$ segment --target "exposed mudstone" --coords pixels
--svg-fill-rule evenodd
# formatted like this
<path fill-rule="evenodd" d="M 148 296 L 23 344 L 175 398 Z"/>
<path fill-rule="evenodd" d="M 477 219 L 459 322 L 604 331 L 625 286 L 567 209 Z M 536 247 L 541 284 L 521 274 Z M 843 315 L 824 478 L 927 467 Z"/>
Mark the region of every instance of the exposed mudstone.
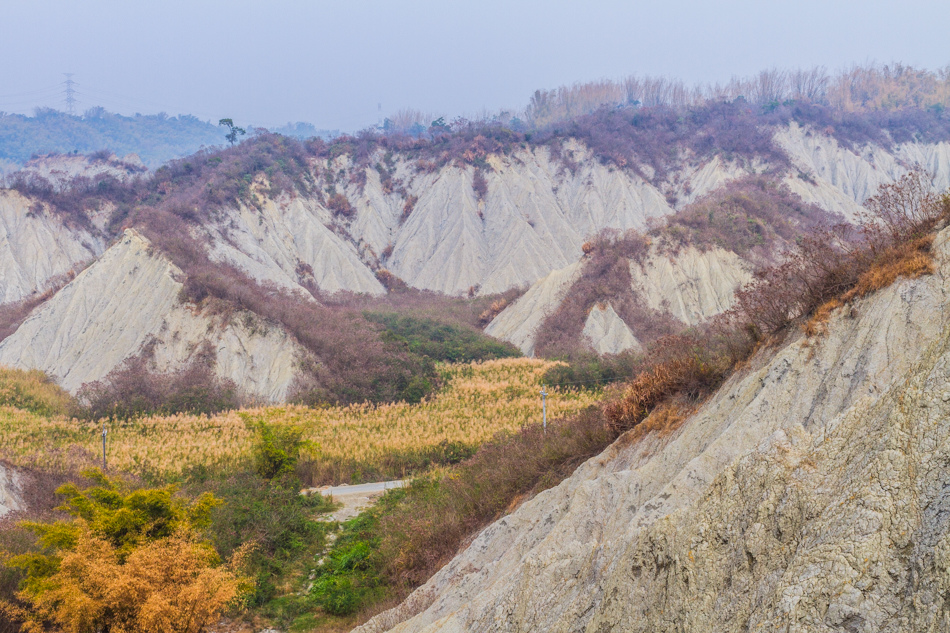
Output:
<path fill-rule="evenodd" d="M 642 347 L 632 331 L 610 305 L 603 306 L 597 305 L 590 310 L 582 334 L 596 351 L 601 354 L 617 354 L 629 350 L 642 351 Z"/>
<path fill-rule="evenodd" d="M 687 160 L 660 188 L 632 172 L 604 164 L 577 142 L 565 144 L 579 167 L 572 171 L 552 158 L 547 148 L 523 149 L 504 156 L 489 156 L 484 197 L 474 195 L 472 168 L 450 164 L 429 174 L 405 156 L 394 156 L 390 186 L 384 186 L 374 165 L 366 168 L 365 178 L 345 178 L 335 184 L 353 206 L 352 217 L 334 217 L 320 195 L 285 192 L 275 197 L 261 177 L 253 183 L 254 205 L 232 205 L 209 210 L 194 236 L 208 243 L 212 260 L 234 264 L 255 279 L 309 298 L 311 289 L 330 294 L 343 290 L 378 295 L 385 291 L 373 272 L 382 266 L 411 286 L 451 294 L 492 293 L 535 284 L 521 299 L 499 314 L 486 329 L 489 334 L 510 341 L 531 356 L 539 324 L 556 309 L 578 277 L 584 242 L 604 228 L 640 228 L 734 179 L 769 169 L 762 161 Z M 6 189 L 0 193 L 0 304 L 9 304 L 79 276 L 38 309 L 0 347 L 0 363 L 45 369 L 73 392 L 83 383 L 98 379 L 154 338 L 155 361 L 164 369 L 180 365 L 203 342 L 217 351 L 219 372 L 262 400 L 280 400 L 287 392 L 297 348 L 280 328 L 242 328 L 240 319 L 217 325 L 174 302 L 180 284 L 165 263 L 139 249 L 132 257 L 125 236 L 109 248 L 101 234 L 113 209 L 107 205 L 91 212 L 90 222 L 70 222 L 36 201 Z M 853 219 L 875 188 L 918 164 L 931 171 L 935 188 L 950 186 L 950 143 L 845 149 L 829 136 L 795 125 L 776 130 L 776 139 L 793 161 L 786 183 L 806 200 Z M 645 266 L 633 265 L 630 270 L 643 303 L 692 324 L 730 306 L 734 288 L 748 278 L 748 268 L 730 252 L 684 250 L 677 257 L 656 254 Z M 137 171 L 134 166 L 69 159 L 37 163 L 38 173 L 60 179 L 107 170 L 120 179 Z M 613 350 L 632 344 L 618 318 L 602 323 L 595 314 L 586 333 L 594 349 Z M 334 170 L 357 169 L 342 155 L 325 167 Z M 633 328 L 633 339 L 645 337 Z M 407 210 L 408 195 L 416 201 Z"/>
<path fill-rule="evenodd" d="M 795 339 L 777 351 L 763 350 L 671 435 L 634 442 L 626 435 L 555 488 L 545 491 L 478 535 L 474 542 L 401 605 L 371 620 L 357 631 L 827 631 L 950 631 L 950 496 L 945 483 L 950 479 L 950 265 L 946 230 L 937 240 L 939 268 L 935 275 L 899 282 L 858 303 L 854 312 L 834 314 L 822 339 Z"/>
<path fill-rule="evenodd" d="M 642 263 L 630 262 L 630 267 L 633 290 L 652 309 L 671 313 L 677 320 L 693 326 L 732 307 L 736 290 L 751 280 L 751 265 L 732 252 L 717 248 L 703 251 L 691 246 L 683 249 L 678 254 L 654 253 Z"/>
<path fill-rule="evenodd" d="M 236 383 L 245 393 L 258 399 L 277 402 L 285 397 L 304 351 L 279 327 L 264 323 L 259 317 L 239 313 L 227 321 L 201 314 L 195 307 L 180 303 L 181 271 L 163 256 L 155 252 L 145 238 L 130 229 L 101 258 L 30 315 L 17 331 L 0 343 L 0 364 L 23 369 L 39 368 L 55 378 L 65 389 L 75 393 L 83 384 L 103 378 L 126 359 L 150 347 L 156 371 L 177 370 L 209 344 L 216 354 L 215 373 Z"/>
<path fill-rule="evenodd" d="M 23 474 L 17 470 L 0 462 L 0 518 L 11 512 L 23 509 L 23 504 L 20 495 L 23 483 Z"/>
<path fill-rule="evenodd" d="M 576 262 L 569 266 L 552 272 L 531 287 L 524 295 L 503 311 L 486 327 L 485 332 L 491 336 L 508 341 L 519 347 L 525 355 L 533 357 L 537 330 L 546 317 L 555 311 L 572 285 L 578 278 L 582 269 L 582 262 Z"/>
<path fill-rule="evenodd" d="M 54 278 L 65 275 L 101 254 L 105 247 L 102 240 L 83 229 L 68 226 L 62 219 L 50 213 L 46 206 L 31 200 L 14 191 L 0 189 L 0 279 L 0 304 L 18 301 L 34 292 L 43 291 Z"/>

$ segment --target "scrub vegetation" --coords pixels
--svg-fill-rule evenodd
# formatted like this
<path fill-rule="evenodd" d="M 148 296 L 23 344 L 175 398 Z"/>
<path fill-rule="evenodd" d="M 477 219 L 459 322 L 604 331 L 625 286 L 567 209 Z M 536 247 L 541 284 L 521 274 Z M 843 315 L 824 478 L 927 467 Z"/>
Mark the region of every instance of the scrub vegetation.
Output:
<path fill-rule="evenodd" d="M 235 410 L 214 415 L 177 414 L 166 416 L 146 416 L 107 422 L 110 466 L 152 481 L 169 481 L 200 468 L 223 472 L 250 462 L 259 426 L 300 429 L 302 439 L 308 443 L 295 470 L 305 484 L 353 483 L 406 477 L 438 464 L 458 462 L 498 433 L 512 433 L 539 416 L 541 378 L 556 362 L 531 359 L 501 359 L 476 363 L 440 366 L 444 389 L 419 403 L 355 404 L 312 408 L 296 405 Z M 5 457 L 18 464 L 66 467 L 71 446 L 95 455 L 100 449 L 100 420 L 83 421 L 58 415 L 44 415 L 11 407 L 0 408 L 0 443 Z M 565 388 L 550 395 L 548 409 L 551 416 L 567 416 L 596 402 L 596 392 Z M 59 400 L 51 399 L 36 409 L 50 410 Z M 23 372 L 8 370 L 7 375 L 20 376 Z"/>
<path fill-rule="evenodd" d="M 388 282 L 394 293 L 376 303 L 357 297 L 319 297 L 319 305 L 263 286 L 233 268 L 212 261 L 193 231 L 227 204 L 259 205 L 259 196 L 310 194 L 335 206 L 339 223 L 349 221 L 350 201 L 336 186 L 361 186 L 357 171 L 391 152 L 402 152 L 423 173 L 454 162 L 487 171 L 489 154 L 546 147 L 568 172 L 578 168 L 568 141 L 581 140 L 599 160 L 657 182 L 685 155 L 766 158 L 776 171 L 787 167 L 768 130 L 793 120 L 830 129 L 844 143 L 901 142 L 913 128 L 922 140 L 948 139 L 946 75 L 885 67 L 860 70 L 831 79 L 817 71 L 783 75 L 770 74 L 697 96 L 671 82 L 630 82 L 536 94 L 524 123 L 435 121 L 423 131 L 298 141 L 267 133 L 221 151 L 204 151 L 127 183 L 100 178 L 63 191 L 26 179 L 14 185 L 78 222 L 95 206 L 107 203 L 115 210 L 106 232 L 137 226 L 186 273 L 185 299 L 222 315 L 246 309 L 285 327 L 313 357 L 290 406 L 241 408 L 201 370 L 160 379 L 132 362 L 96 388 L 101 397 L 78 404 L 38 373 L 0 371 L 0 451 L 27 475 L 37 502 L 30 513 L 0 522 L 0 630 L 199 631 L 222 616 L 260 618 L 290 630 L 327 630 L 362 620 L 426 581 L 478 531 L 568 475 L 623 435 L 626 442 L 671 433 L 755 352 L 797 336 L 819 337 L 837 310 L 897 280 L 932 273 L 934 233 L 950 221 L 950 197 L 931 194 L 925 174 L 912 172 L 868 201 L 868 216 L 856 227 L 834 226 L 768 180 L 748 179 L 693 204 L 670 222 L 645 234 L 602 234 L 588 243 L 585 274 L 560 313 L 546 324 L 545 353 L 567 357 L 570 363 L 512 357 L 516 351 L 481 336 L 477 326 L 514 296 L 443 300 Z M 586 310 L 630 285 L 628 260 L 639 260 L 657 241 L 672 249 L 721 247 L 748 254 L 780 242 L 788 249 L 738 293 L 734 309 L 698 327 L 682 328 L 630 303 L 616 306 L 621 315 L 646 326 L 643 353 L 596 360 L 569 346 Z M 408 487 L 387 493 L 375 508 L 344 524 L 320 520 L 333 502 L 300 491 L 313 485 L 411 477 Z M 87 468 L 97 462 L 103 424 L 108 429 L 109 475 Z M 539 421 L 538 389 L 549 382 L 547 429 Z M 401 187 L 384 157 L 381 169 L 395 195 Z M 604 390 L 575 388 L 610 379 L 624 383 Z M 48 502 L 56 482 L 58 504 Z"/>
<path fill-rule="evenodd" d="M 421 476 L 467 462 L 484 442 L 493 442 L 501 452 L 506 441 L 539 417 L 539 381 L 553 362 L 519 358 L 502 359 L 440 366 L 445 386 L 440 393 L 419 403 L 367 404 L 314 408 L 291 406 L 241 410 L 215 415 L 178 415 L 107 421 L 110 472 L 126 473 L 121 480 L 82 470 L 98 460 L 101 423 L 63 416 L 63 393 L 36 372 L 4 370 L 4 394 L 26 383 L 37 393 L 14 401 L 27 409 L 7 405 L 0 408 L 0 441 L 6 458 L 29 469 L 35 478 L 93 482 L 59 489 L 82 501 L 84 497 L 115 498 L 107 510 L 121 513 L 125 504 L 157 497 L 173 516 L 197 504 L 204 509 L 188 541 L 213 548 L 196 566 L 241 577 L 240 591 L 218 605 L 235 617 L 245 609 L 283 623 L 306 621 L 321 610 L 333 617 L 351 617 L 357 610 L 398 593 L 391 573 L 379 571 L 379 548 L 386 542 L 379 530 L 390 531 L 381 513 L 395 510 L 395 498 L 341 532 L 332 548 L 326 539 L 337 527 L 316 519 L 331 506 L 321 495 L 300 495 L 301 486 Z M 36 510 L 31 524 L 0 522 L 0 548 L 11 565 L 0 580 L 13 614 L 24 615 L 39 597 L 24 593 L 31 571 L 19 564 L 37 552 L 73 561 L 72 554 L 37 542 L 37 529 L 63 515 Z M 568 416 L 590 407 L 599 397 L 598 391 L 552 390 L 547 403 L 551 418 Z M 117 521 L 95 509 L 96 523 L 87 528 L 75 556 L 104 556 L 103 531 Z M 169 554 L 185 546 L 171 525 L 156 541 L 134 538 L 122 548 Z M 117 552 L 113 574 L 128 579 L 137 573 Z M 80 582 L 76 591 L 109 593 L 108 586 L 88 587 Z M 533 446 L 509 459 L 536 459 Z M 307 591 L 306 574 L 317 574 L 311 591 Z M 370 546 L 360 535 L 373 528 Z M 59 594 L 48 594 L 49 605 L 57 602 Z M 311 562 L 323 551 L 324 564 Z M 241 561 L 227 568 L 219 561 Z M 60 574 L 64 586 L 73 582 Z M 50 618 L 57 614 L 38 610 Z"/>

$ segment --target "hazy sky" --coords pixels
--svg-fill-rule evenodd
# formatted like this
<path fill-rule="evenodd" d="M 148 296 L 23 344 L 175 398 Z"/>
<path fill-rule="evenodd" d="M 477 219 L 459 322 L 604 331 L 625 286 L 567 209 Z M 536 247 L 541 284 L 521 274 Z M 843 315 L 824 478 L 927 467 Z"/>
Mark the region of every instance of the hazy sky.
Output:
<path fill-rule="evenodd" d="M 386 115 L 406 106 L 453 116 L 503 108 L 522 108 L 534 90 L 588 80 L 638 74 L 666 75 L 692 81 L 723 81 L 770 67 L 824 66 L 833 71 L 859 61 L 900 62 L 934 69 L 950 64 L 950 0 L 664 0 L 644 1 L 483 0 L 462 2 L 417 0 L 161 0 L 0 0 L 0 111 L 30 113 L 35 105 L 64 108 L 61 83 L 64 72 L 75 72 L 80 111 L 97 104 L 121 113 L 192 113 L 208 121 L 231 116 L 240 124 L 276 126 L 290 121 L 308 121 L 321 128 L 358 129 L 377 122 L 377 103 Z"/>

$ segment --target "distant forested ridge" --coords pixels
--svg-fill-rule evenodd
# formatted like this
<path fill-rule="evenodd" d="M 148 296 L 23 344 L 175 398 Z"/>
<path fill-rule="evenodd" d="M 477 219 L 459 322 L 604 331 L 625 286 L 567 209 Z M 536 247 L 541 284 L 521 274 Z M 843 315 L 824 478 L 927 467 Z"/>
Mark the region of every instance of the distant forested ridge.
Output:
<path fill-rule="evenodd" d="M 124 116 L 98 108 L 89 109 L 83 116 L 74 116 L 52 109 L 45 108 L 36 110 L 34 116 L 0 113 L 0 158 L 20 165 L 34 155 L 52 153 L 90 153 L 107 148 L 120 157 L 135 152 L 147 166 L 153 168 L 171 159 L 193 153 L 203 147 L 223 144 L 223 135 L 216 125 L 189 115 L 169 116 L 164 114 Z"/>
<path fill-rule="evenodd" d="M 76 117 L 50 108 L 37 109 L 33 116 L 0 112 L 0 172 L 6 162 L 8 169 L 23 164 L 35 155 L 76 153 L 87 154 L 106 149 L 120 157 L 132 153 L 136 153 L 146 166 L 153 169 L 172 159 L 190 155 L 202 148 L 223 145 L 225 135 L 215 122 L 203 121 L 192 115 L 169 116 L 163 113 L 148 115 L 125 116 L 109 112 L 97 106 Z M 275 131 L 285 135 L 306 138 L 314 136 L 332 137 L 339 133 L 319 129 L 308 123 L 289 123 Z"/>

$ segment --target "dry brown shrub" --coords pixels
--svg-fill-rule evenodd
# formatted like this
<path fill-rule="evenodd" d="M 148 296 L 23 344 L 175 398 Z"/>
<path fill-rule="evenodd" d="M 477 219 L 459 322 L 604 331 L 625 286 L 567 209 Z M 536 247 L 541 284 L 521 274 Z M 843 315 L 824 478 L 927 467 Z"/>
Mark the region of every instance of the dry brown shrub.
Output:
<path fill-rule="evenodd" d="M 634 230 L 623 232 L 606 228 L 589 242 L 580 277 L 571 287 L 558 308 L 543 320 L 536 333 L 536 354 L 543 357 L 560 358 L 577 358 L 585 349 L 586 343 L 581 334 L 591 308 L 598 304 L 611 305 L 625 323 L 633 329 L 642 343 L 648 343 L 676 331 L 680 326 L 669 315 L 650 308 L 631 292 L 630 261 L 642 263 L 649 252 L 651 241 L 649 237 Z"/>
<path fill-rule="evenodd" d="M 935 270 L 932 251 L 934 235 L 930 234 L 898 245 L 888 249 L 879 255 L 872 266 L 859 277 L 856 285 L 842 296 L 843 303 L 866 296 L 880 289 L 890 286 L 900 277 L 912 279 L 928 274 L 933 274 Z"/>
<path fill-rule="evenodd" d="M 407 490 L 406 501 L 389 514 L 382 517 L 380 552 L 387 563 L 384 573 L 397 586 L 413 587 L 424 582 L 456 553 L 470 535 L 506 513 L 518 502 L 560 482 L 585 460 L 600 452 L 616 437 L 605 425 L 599 407 L 589 408 L 568 418 L 550 421 L 546 434 L 538 423 L 530 424 L 513 434 L 502 434 L 483 445 L 473 457 L 461 463 L 454 472 L 438 480 L 416 479 Z"/>
<path fill-rule="evenodd" d="M 676 254 L 680 248 L 691 245 L 703 251 L 718 247 L 748 257 L 752 252 L 769 262 L 776 251 L 817 227 L 841 222 L 842 218 L 828 212 L 813 204 L 806 203 L 783 183 L 769 176 L 755 175 L 734 181 L 699 198 L 652 228 L 649 234 L 664 238 L 659 242 L 662 250 Z"/>
<path fill-rule="evenodd" d="M 837 297 L 826 302 L 817 308 L 809 320 L 804 324 L 803 329 L 805 335 L 809 338 L 822 335 L 827 332 L 827 323 L 832 313 L 843 304 Z"/>
<path fill-rule="evenodd" d="M 492 303 L 490 307 L 482 312 L 479 316 L 478 320 L 478 324 L 483 327 L 488 325 L 492 320 L 506 308 L 509 304 L 506 298 L 500 298 Z"/>
<path fill-rule="evenodd" d="M 405 282 L 389 270 L 384 268 L 381 268 L 375 271 L 375 275 L 378 281 L 390 292 L 401 292 L 406 291 L 410 288 Z"/>
<path fill-rule="evenodd" d="M 651 434 L 661 438 L 667 437 L 677 430 L 693 411 L 696 407 L 685 403 L 677 403 L 675 398 L 663 402 L 655 407 L 651 413 L 639 424 L 619 437 L 616 447 L 620 448 L 635 445 Z"/>
<path fill-rule="evenodd" d="M 842 305 L 892 284 L 899 276 L 912 278 L 935 272 L 931 252 L 935 231 L 950 218 L 950 196 L 931 194 L 925 172 L 915 169 L 893 184 L 884 186 L 867 204 L 869 214 L 862 220 L 860 241 L 845 226 L 816 230 L 802 239 L 781 265 L 759 271 L 754 281 L 737 293 L 735 307 L 698 333 L 669 336 L 650 347 L 648 359 L 620 397 L 609 402 L 603 409 L 609 424 L 617 433 L 640 425 L 660 405 L 675 398 L 693 403 L 710 392 L 744 359 L 748 359 L 760 342 L 778 339 L 791 324 L 810 316 L 803 329 L 810 337 L 824 332 L 831 313 Z"/>
<path fill-rule="evenodd" d="M 666 345 L 675 347 L 666 359 L 654 364 L 638 374 L 626 387 L 621 398 L 607 403 L 603 410 L 609 426 L 618 434 L 639 425 L 661 404 L 669 401 L 676 396 L 694 399 L 708 393 L 717 385 L 731 366 L 724 358 L 706 357 L 687 349 L 694 344 L 681 336 L 673 336 Z"/>
<path fill-rule="evenodd" d="M 401 218 L 403 221 L 409 217 L 418 201 L 418 196 L 414 195 L 409 195 L 405 201 L 402 211 Z"/>
<path fill-rule="evenodd" d="M 327 208 L 331 210 L 334 215 L 340 216 L 348 218 L 355 214 L 355 209 L 344 194 L 336 193 L 329 198 L 327 202 Z"/>
<path fill-rule="evenodd" d="M 488 186 L 487 181 L 481 169 L 475 169 L 473 177 L 473 191 L 478 201 L 484 201 L 488 192 Z"/>
<path fill-rule="evenodd" d="M 882 250 L 865 271 L 861 273 L 853 287 L 838 297 L 830 299 L 816 308 L 802 328 L 807 337 L 823 335 L 827 330 L 826 324 L 832 313 L 838 308 L 855 300 L 869 295 L 878 290 L 888 287 L 901 277 L 912 279 L 935 272 L 932 248 L 935 235 L 931 234 Z"/>

